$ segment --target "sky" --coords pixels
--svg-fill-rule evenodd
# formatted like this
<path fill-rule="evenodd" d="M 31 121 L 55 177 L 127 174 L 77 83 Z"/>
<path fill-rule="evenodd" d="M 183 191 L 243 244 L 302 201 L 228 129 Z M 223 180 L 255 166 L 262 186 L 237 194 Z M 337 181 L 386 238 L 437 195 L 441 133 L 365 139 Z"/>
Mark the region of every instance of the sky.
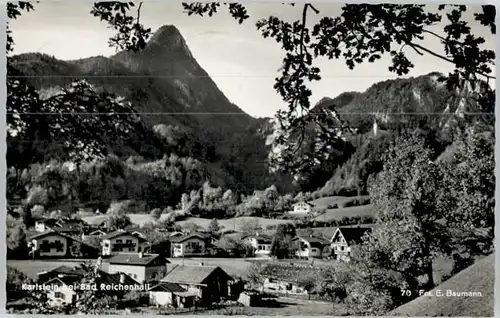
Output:
<path fill-rule="evenodd" d="M 163 25 L 170 24 L 178 28 L 197 62 L 202 66 L 229 100 L 251 115 L 257 117 L 270 117 L 286 105 L 273 88 L 274 79 L 278 76 L 284 54 L 279 43 L 270 38 L 264 39 L 254 25 L 257 20 L 273 15 L 290 22 L 301 19 L 301 5 L 294 7 L 277 3 L 249 3 L 245 4 L 251 18 L 240 25 L 230 16 L 225 8 L 221 8 L 221 12 L 212 17 L 186 16 L 179 1 L 170 3 L 146 2 L 142 5 L 141 22 L 154 31 Z M 100 55 L 111 56 L 117 52 L 108 46 L 108 39 L 115 34 L 105 23 L 90 15 L 91 4 L 87 2 L 61 2 L 51 1 L 35 5 L 35 11 L 24 14 L 10 23 L 16 45 L 14 53 L 40 52 L 52 55 L 59 59 L 70 60 Z M 375 83 L 397 77 L 387 70 L 391 60 L 389 56 L 384 56 L 375 63 L 364 63 L 351 70 L 340 60 L 319 59 L 315 63 L 321 70 L 322 81 L 308 84 L 312 92 L 311 103 L 315 103 L 324 97 L 334 97 L 346 91 L 364 91 Z M 416 66 L 408 76 L 417 76 L 436 71 L 446 73 L 452 70 L 452 65 L 437 58 L 428 55 L 420 56 L 410 49 L 405 49 L 409 58 Z M 341 12 L 341 3 L 318 3 L 314 5 L 321 13 L 317 15 L 311 12 L 308 20 L 311 25 L 326 15 L 335 16 Z M 492 49 L 496 47 L 495 39 L 485 27 L 481 26 L 471 18 L 471 26 L 476 33 L 485 36 L 487 40 L 486 47 Z M 439 40 L 426 38 L 420 44 L 440 53 L 444 53 Z M 437 32 L 443 25 L 433 27 Z M 477 11 L 479 7 L 470 7 Z"/>

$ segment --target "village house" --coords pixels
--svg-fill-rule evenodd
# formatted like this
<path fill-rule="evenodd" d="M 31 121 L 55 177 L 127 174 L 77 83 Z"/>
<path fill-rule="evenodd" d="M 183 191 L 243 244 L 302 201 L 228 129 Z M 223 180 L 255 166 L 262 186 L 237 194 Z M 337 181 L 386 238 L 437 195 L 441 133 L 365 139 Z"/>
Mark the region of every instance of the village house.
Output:
<path fill-rule="evenodd" d="M 49 227 L 49 230 L 57 231 L 57 232 L 72 236 L 81 236 L 83 233 L 83 228 L 82 226 L 78 224 L 69 223 L 67 224 L 65 223 L 60 226 Z"/>
<path fill-rule="evenodd" d="M 58 226 L 62 225 L 62 223 L 59 219 L 53 218 L 44 218 L 36 220 L 35 221 L 35 231 L 40 232 L 44 232 L 48 231 L 51 227 Z"/>
<path fill-rule="evenodd" d="M 131 233 L 131 234 L 145 240 L 147 239 L 146 235 L 140 231 L 136 230 Z"/>
<path fill-rule="evenodd" d="M 196 295 L 196 302 L 202 305 L 207 305 L 214 302 L 219 302 L 220 300 L 228 297 L 229 287 L 229 282 L 234 280 L 232 277 L 219 267 L 211 266 L 206 266 L 202 264 L 200 266 L 186 265 L 169 265 L 167 267 L 167 275 L 160 281 L 163 282 L 176 283 L 187 291 L 184 295 Z"/>
<path fill-rule="evenodd" d="M 294 210 L 289 213 L 310 213 L 313 211 L 314 205 L 308 202 L 300 201 L 302 202 L 298 202 L 292 205 L 293 209 Z"/>
<path fill-rule="evenodd" d="M 39 273 L 37 273 L 37 283 L 42 284 L 43 284 L 50 280 L 59 276 L 72 277 L 72 276 L 77 277 L 82 277 L 86 274 L 84 270 L 81 266 L 77 266 L 71 267 L 64 265 L 63 265 L 48 271 L 43 271 Z"/>
<path fill-rule="evenodd" d="M 331 241 L 331 247 L 333 254 L 333 256 L 337 259 L 348 261 L 350 258 L 352 250 L 352 246 L 361 243 L 363 236 L 371 231 L 371 227 L 339 227 L 332 236 Z"/>
<path fill-rule="evenodd" d="M 264 257 L 269 256 L 271 252 L 272 238 L 266 235 L 262 235 L 258 233 L 254 235 L 244 236 L 242 239 L 247 242 L 252 246 L 253 250 L 253 255 L 257 257 Z"/>
<path fill-rule="evenodd" d="M 28 247 L 30 247 L 30 253 L 33 258 L 59 258 L 70 257 L 74 258 L 89 257 L 94 257 L 98 256 L 99 248 L 87 244 L 65 234 L 54 231 L 48 231 L 46 232 L 37 234 L 28 238 Z"/>
<path fill-rule="evenodd" d="M 40 279 L 39 282 L 43 285 L 47 285 L 51 286 L 47 294 L 48 302 L 49 306 L 61 306 L 75 303 L 78 299 L 79 295 L 78 290 L 75 290 L 74 286 L 80 283 L 85 274 L 85 270 L 78 267 L 73 269 L 64 267 L 59 267 L 52 271 L 43 273 L 43 283 Z M 110 274 L 103 271 L 98 271 L 96 281 L 96 286 L 100 286 L 102 284 L 109 286 L 123 286 L 123 289 L 118 288 L 115 290 L 106 290 L 111 295 L 122 296 L 127 292 L 123 290 L 127 285 L 129 290 L 135 286 L 139 287 L 139 283 L 124 273 L 118 273 Z"/>
<path fill-rule="evenodd" d="M 140 243 L 146 242 L 145 240 L 126 231 L 119 230 L 114 232 L 107 234 L 102 237 L 102 255 L 107 256 L 112 255 L 118 253 L 139 253 Z"/>
<path fill-rule="evenodd" d="M 190 308 L 194 306 L 197 295 L 197 293 L 187 291 L 186 289 L 175 283 L 161 282 L 154 286 L 149 289 L 149 293 L 150 305 L 158 307 L 186 308 Z"/>
<path fill-rule="evenodd" d="M 263 282 L 261 287 L 262 291 L 267 292 L 280 294 L 301 295 L 308 295 L 313 286 L 316 275 L 317 269 L 308 265 L 296 265 L 288 264 L 273 263 L 265 265 L 261 272 L 263 278 Z"/>
<path fill-rule="evenodd" d="M 147 243 L 141 244 L 140 251 L 144 253 L 155 254 L 159 254 L 162 258 L 167 258 L 171 257 L 172 253 L 172 245 L 170 240 L 166 239 L 159 242 L 151 243 Z"/>
<path fill-rule="evenodd" d="M 86 233 L 84 231 L 83 238 L 88 237 L 97 237 L 101 238 L 105 236 L 107 233 L 106 231 L 99 229 L 92 229 Z"/>
<path fill-rule="evenodd" d="M 169 235 L 170 238 L 179 237 L 184 236 L 185 234 L 181 232 L 177 231 L 173 232 L 172 231 Z"/>
<path fill-rule="evenodd" d="M 169 261 L 157 254 L 129 253 L 120 253 L 106 260 L 107 266 L 107 273 L 125 273 L 140 283 L 157 280 L 158 281 L 166 274 L 166 265 Z"/>
<path fill-rule="evenodd" d="M 311 236 L 298 236 L 293 239 L 296 249 L 295 255 L 300 258 L 310 259 L 311 258 L 320 258 L 332 256 L 331 255 L 330 241 L 322 238 Z"/>
<path fill-rule="evenodd" d="M 207 242 L 207 236 L 199 233 L 194 233 L 186 235 L 181 236 L 169 237 L 172 245 L 172 257 L 182 257 L 199 256 L 203 256 L 207 254 L 206 245 L 210 245 L 210 242 Z"/>

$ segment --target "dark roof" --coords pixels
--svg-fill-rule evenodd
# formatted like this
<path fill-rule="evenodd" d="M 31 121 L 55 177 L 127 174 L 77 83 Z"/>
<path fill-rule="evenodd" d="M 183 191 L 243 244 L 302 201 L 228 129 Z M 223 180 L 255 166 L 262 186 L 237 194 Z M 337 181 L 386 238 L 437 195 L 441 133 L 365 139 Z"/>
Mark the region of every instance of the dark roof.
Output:
<path fill-rule="evenodd" d="M 50 231 L 41 232 L 43 233 L 36 234 L 28 238 L 30 240 L 37 239 L 50 235 L 56 235 L 61 236 L 67 238 L 71 238 L 66 235 L 62 233 L 49 230 Z"/>
<path fill-rule="evenodd" d="M 185 283 L 190 284 L 204 284 L 207 279 L 214 273 L 219 272 L 229 280 L 233 280 L 232 277 L 219 267 L 211 266 L 204 266 L 182 265 L 174 265 L 173 269 L 169 270 L 167 274 L 161 281 L 164 282 Z"/>
<path fill-rule="evenodd" d="M 36 220 L 37 223 L 50 224 L 54 224 L 58 222 L 59 220 L 55 218 L 40 218 Z"/>
<path fill-rule="evenodd" d="M 346 242 L 351 243 L 356 243 L 361 242 L 361 240 L 364 234 L 368 232 L 372 232 L 370 227 L 339 227 L 339 230 L 346 241 Z"/>
<path fill-rule="evenodd" d="M 58 219 L 62 222 L 60 223 L 66 224 L 85 225 L 89 225 L 84 220 L 76 218 L 60 218 L 62 219 Z"/>
<path fill-rule="evenodd" d="M 116 285 L 138 285 L 140 284 L 128 275 L 124 273 L 116 273 L 110 274 L 99 269 L 98 276 L 96 279 L 97 284 Z M 72 285 L 78 282 L 82 279 L 85 274 L 81 267 L 77 274 L 70 274 L 72 273 L 64 274 L 59 274 L 58 276 L 54 277 L 43 283 L 44 284 L 48 284 L 53 281 L 58 280 L 62 282 L 67 285 Z M 120 282 L 122 274 L 125 279 L 123 283 Z"/>
<path fill-rule="evenodd" d="M 304 201 L 301 201 L 297 202 L 291 205 L 294 206 L 298 204 L 302 204 L 303 203 L 308 205 L 312 207 L 316 206 L 310 202 Z"/>
<path fill-rule="evenodd" d="M 179 243 L 183 242 L 192 238 L 199 238 L 203 240 L 208 240 L 209 238 L 210 237 L 206 235 L 201 233 L 195 232 L 197 233 L 193 233 L 186 235 L 175 237 L 171 237 L 170 239 L 172 242 Z"/>
<path fill-rule="evenodd" d="M 185 292 L 186 290 L 177 284 L 176 283 L 164 282 L 160 282 L 159 284 L 154 286 L 149 289 L 149 291 L 156 291 L 175 292 Z"/>
<path fill-rule="evenodd" d="M 157 259 L 160 259 L 165 262 L 170 262 L 162 258 L 161 258 L 159 254 L 144 254 L 140 257 L 139 253 L 119 253 L 112 257 L 106 261 L 110 264 L 124 264 L 131 265 L 146 266 L 148 265 Z"/>
<path fill-rule="evenodd" d="M 263 266 L 261 273 L 264 277 L 272 278 L 283 281 L 288 282 L 300 282 L 302 278 L 318 275 L 319 268 L 313 266 L 307 265 L 298 265 L 275 263 L 268 263 Z"/>
<path fill-rule="evenodd" d="M 169 239 L 163 239 L 162 241 L 154 242 L 147 242 L 147 243 L 142 245 L 143 248 L 154 247 L 161 247 L 170 244 L 171 240 Z"/>
<path fill-rule="evenodd" d="M 135 230 L 131 231 L 131 234 L 135 236 L 141 237 L 142 238 L 146 236 L 146 235 L 143 231 L 139 230 Z"/>
<path fill-rule="evenodd" d="M 181 232 L 173 232 L 168 235 L 171 237 L 178 236 L 182 236 L 185 235 Z"/>
<path fill-rule="evenodd" d="M 127 231 L 123 231 L 119 230 L 112 232 L 105 235 L 104 235 L 102 239 L 110 239 L 118 237 L 124 235 L 128 235 L 136 237 L 141 241 L 141 240 L 143 241 L 144 239 Z"/>
<path fill-rule="evenodd" d="M 298 236 L 293 239 L 296 240 L 301 239 L 310 243 L 310 244 L 314 244 L 329 245 L 330 243 L 330 241 L 323 238 L 316 237 L 312 236 Z"/>
<path fill-rule="evenodd" d="M 296 235 L 299 236 L 312 236 L 325 239 L 330 240 L 337 229 L 337 227 L 314 227 L 312 228 L 296 229 Z"/>
<path fill-rule="evenodd" d="M 270 243 L 268 244 L 272 243 L 272 238 L 269 236 L 260 234 L 258 235 L 248 235 L 241 238 L 243 239 L 250 238 L 254 238 L 256 239 L 258 243 L 264 243 L 262 244 Z"/>
<path fill-rule="evenodd" d="M 53 278 L 47 281 L 42 284 L 43 285 L 51 284 L 51 285 L 55 283 L 55 281 L 59 281 L 64 284 L 67 285 L 73 285 L 76 283 L 81 281 L 82 277 L 83 276 L 79 276 L 75 275 L 71 276 L 67 275 L 69 276 L 63 276 L 59 277 L 59 276 Z"/>
<path fill-rule="evenodd" d="M 110 274 L 103 271 L 99 271 L 99 276 L 98 281 L 99 283 L 103 283 L 109 285 L 139 285 L 139 283 L 127 274 L 120 272 Z M 120 283 L 120 279 L 121 275 L 124 275 L 125 281 L 124 279 L 124 283 Z"/>
<path fill-rule="evenodd" d="M 58 273 L 62 274 L 79 275 L 84 275 L 85 273 L 81 267 L 79 266 L 71 267 L 64 265 L 63 265 L 49 271 L 45 271 L 40 273 L 38 273 L 38 276 L 49 273 Z"/>
<path fill-rule="evenodd" d="M 58 232 L 79 232 L 83 230 L 82 226 L 78 224 L 64 224 L 61 226 L 51 227 L 52 230 Z"/>
<path fill-rule="evenodd" d="M 92 229 L 92 231 L 87 235 L 93 236 L 91 235 L 96 235 L 93 233 L 97 232 L 101 232 L 105 235 L 107 234 L 104 230 L 100 229 Z"/>

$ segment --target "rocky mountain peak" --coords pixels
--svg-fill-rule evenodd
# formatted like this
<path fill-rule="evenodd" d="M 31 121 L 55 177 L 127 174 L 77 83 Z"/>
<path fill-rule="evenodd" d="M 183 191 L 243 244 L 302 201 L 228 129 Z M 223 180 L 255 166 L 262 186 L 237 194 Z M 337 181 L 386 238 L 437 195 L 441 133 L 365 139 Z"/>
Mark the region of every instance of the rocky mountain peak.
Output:
<path fill-rule="evenodd" d="M 148 43 L 149 48 L 156 47 L 160 47 L 165 50 L 182 52 L 191 57 L 192 55 L 188 47 L 184 38 L 178 29 L 173 25 L 164 25 L 157 30 L 151 38 Z"/>

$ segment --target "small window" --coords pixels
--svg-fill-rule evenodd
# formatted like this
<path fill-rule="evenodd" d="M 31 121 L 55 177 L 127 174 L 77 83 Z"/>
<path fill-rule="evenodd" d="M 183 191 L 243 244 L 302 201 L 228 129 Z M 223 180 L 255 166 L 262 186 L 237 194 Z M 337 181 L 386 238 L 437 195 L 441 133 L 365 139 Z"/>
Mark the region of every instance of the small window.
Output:
<path fill-rule="evenodd" d="M 126 244 L 132 244 L 132 240 L 126 240 Z"/>
<path fill-rule="evenodd" d="M 61 292 L 55 292 L 54 294 L 55 298 L 64 300 L 65 299 L 65 295 Z"/>
<path fill-rule="evenodd" d="M 134 274 L 133 277 L 134 278 L 136 279 L 138 277 L 137 274 Z"/>
<path fill-rule="evenodd" d="M 116 243 L 122 243 L 122 241 L 123 240 L 120 239 L 116 240 Z"/>

